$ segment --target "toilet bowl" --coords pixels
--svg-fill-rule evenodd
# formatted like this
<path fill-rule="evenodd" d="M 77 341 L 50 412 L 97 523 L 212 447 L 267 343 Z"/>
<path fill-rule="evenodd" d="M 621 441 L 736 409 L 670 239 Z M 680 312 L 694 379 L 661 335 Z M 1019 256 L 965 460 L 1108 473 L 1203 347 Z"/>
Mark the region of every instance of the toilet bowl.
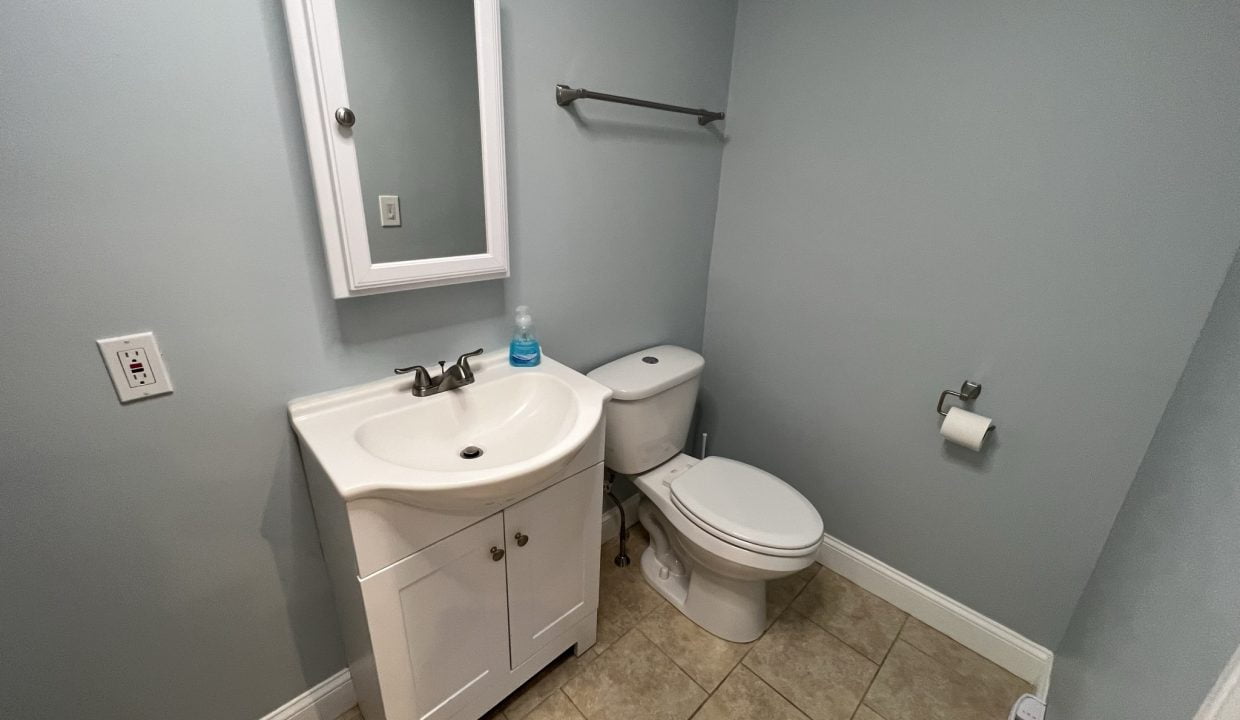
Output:
<path fill-rule="evenodd" d="M 713 456 L 700 461 L 682 454 L 633 480 L 643 495 L 638 514 L 652 541 L 640 560 L 643 574 L 648 583 L 693 621 L 716 636 L 735 642 L 748 642 L 760 636 L 767 626 L 765 582 L 797 572 L 815 562 L 823 531 L 820 516 L 800 494 L 775 477 L 742 463 Z M 715 489 L 701 507 L 693 504 L 698 499 L 691 491 L 714 481 L 727 486 Z M 757 494 L 766 494 L 765 502 L 746 505 Z M 711 501 L 728 510 L 723 514 Z M 678 492 L 687 485 L 690 492 Z M 737 485 L 749 484 L 748 491 Z"/>
<path fill-rule="evenodd" d="M 690 619 L 709 632 L 732 642 L 749 642 L 759 637 L 766 627 L 765 582 L 800 571 L 815 561 L 823 530 L 820 515 L 800 493 L 776 477 L 750 465 L 720 457 L 697 459 L 679 452 L 686 439 L 704 360 L 697 353 L 674 346 L 661 346 L 627 356 L 594 370 L 589 376 L 614 390 L 607 412 L 606 465 L 614 471 L 630 476 L 643 496 L 637 513 L 652 539 L 639 564 L 648 583 Z"/>

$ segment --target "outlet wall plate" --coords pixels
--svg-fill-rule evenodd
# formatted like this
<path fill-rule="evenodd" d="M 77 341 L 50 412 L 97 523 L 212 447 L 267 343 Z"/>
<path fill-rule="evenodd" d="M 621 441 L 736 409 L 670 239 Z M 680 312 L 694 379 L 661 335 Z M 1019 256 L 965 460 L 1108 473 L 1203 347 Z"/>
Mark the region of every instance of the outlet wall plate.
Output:
<path fill-rule="evenodd" d="M 1045 720 L 1046 705 L 1042 700 L 1031 694 L 1023 694 L 1016 702 L 1012 709 L 1009 720 Z"/>
<path fill-rule="evenodd" d="M 119 399 L 123 403 L 173 392 L 173 386 L 152 331 L 97 340 L 98 347 Z"/>

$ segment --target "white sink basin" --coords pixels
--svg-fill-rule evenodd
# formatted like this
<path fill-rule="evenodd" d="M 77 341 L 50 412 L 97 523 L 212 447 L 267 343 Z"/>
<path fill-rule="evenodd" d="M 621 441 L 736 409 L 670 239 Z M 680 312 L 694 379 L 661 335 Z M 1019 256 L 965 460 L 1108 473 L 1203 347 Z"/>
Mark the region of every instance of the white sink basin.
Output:
<path fill-rule="evenodd" d="M 567 465 L 598 426 L 611 390 L 544 356 L 542 364 L 535 368 L 512 368 L 507 363 L 507 353 L 502 351 L 482 356 L 471 363 L 476 377 L 474 384 L 424 398 L 411 396 L 411 376 L 399 376 L 360 386 L 300 399 L 290 403 L 290 416 L 295 430 L 325 469 L 339 495 L 346 501 L 367 497 L 380 497 L 430 509 L 454 512 L 474 512 L 516 500 L 550 480 Z"/>
<path fill-rule="evenodd" d="M 572 389 L 560 379 L 544 373 L 510 375 L 441 394 L 370 419 L 356 429 L 356 439 L 365 450 L 386 461 L 409 468 L 437 472 L 471 472 L 520 463 L 555 447 L 570 433 L 577 419 L 579 402 Z M 466 460 L 461 454 L 466 447 L 481 454 Z"/>

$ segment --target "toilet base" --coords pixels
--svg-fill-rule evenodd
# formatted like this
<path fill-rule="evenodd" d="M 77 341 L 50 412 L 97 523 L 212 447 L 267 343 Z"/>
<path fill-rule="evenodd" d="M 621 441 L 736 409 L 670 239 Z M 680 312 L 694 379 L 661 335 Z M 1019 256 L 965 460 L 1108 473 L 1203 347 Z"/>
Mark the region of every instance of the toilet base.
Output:
<path fill-rule="evenodd" d="M 767 555 L 727 543 L 690 521 L 671 499 L 671 483 L 678 474 L 693 466 L 694 460 L 685 456 L 678 457 L 634 479 L 643 496 L 638 508 L 639 520 L 649 533 L 651 543 L 641 556 L 642 574 L 648 583 L 683 614 L 706 631 L 731 642 L 749 642 L 758 638 L 766 628 L 766 582 L 797 573 L 814 562 L 818 546 L 809 547 L 800 555 Z"/>
<path fill-rule="evenodd" d="M 703 629 L 725 640 L 741 643 L 753 641 L 761 635 L 766 625 L 766 580 L 738 580 L 718 575 L 699 565 L 690 572 L 677 574 L 661 561 L 653 543 L 643 552 L 640 562 L 643 575 L 649 585 L 688 618 Z"/>
<path fill-rule="evenodd" d="M 668 568 L 659 561 L 653 547 L 648 547 L 643 551 L 640 561 L 643 576 L 649 585 L 653 588 L 671 604 L 683 613 L 689 584 L 687 575 L 673 575 L 668 572 Z"/>

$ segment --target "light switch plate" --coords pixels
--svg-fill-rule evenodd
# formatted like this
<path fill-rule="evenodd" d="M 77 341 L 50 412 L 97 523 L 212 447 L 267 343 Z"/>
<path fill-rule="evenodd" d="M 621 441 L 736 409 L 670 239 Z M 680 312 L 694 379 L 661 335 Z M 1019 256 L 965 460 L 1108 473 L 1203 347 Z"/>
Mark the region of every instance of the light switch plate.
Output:
<path fill-rule="evenodd" d="M 119 400 L 123 403 L 173 392 L 173 387 L 152 331 L 97 340 L 97 344 L 114 386 Z"/>
<path fill-rule="evenodd" d="M 381 227 L 395 227 L 401 225 L 399 195 L 379 195 L 380 215 L 380 223 Z"/>

